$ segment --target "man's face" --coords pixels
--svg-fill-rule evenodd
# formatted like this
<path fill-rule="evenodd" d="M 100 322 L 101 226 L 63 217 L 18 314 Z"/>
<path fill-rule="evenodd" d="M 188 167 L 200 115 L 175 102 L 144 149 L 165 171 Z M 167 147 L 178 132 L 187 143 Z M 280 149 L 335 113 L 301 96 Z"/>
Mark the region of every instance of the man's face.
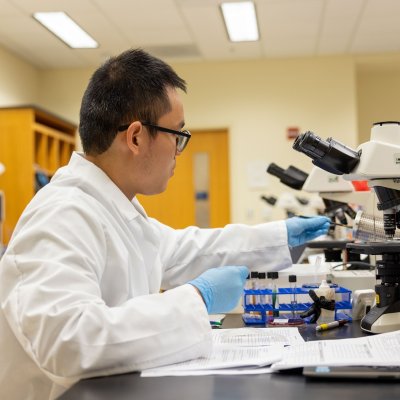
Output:
<path fill-rule="evenodd" d="M 166 190 L 168 181 L 174 173 L 176 162 L 176 156 L 180 154 L 176 148 L 176 135 L 158 131 L 155 137 L 149 140 L 149 150 L 146 156 L 144 166 L 146 177 L 146 192 L 142 194 L 157 194 Z M 184 117 L 183 104 L 177 91 L 170 87 L 167 92 L 172 110 L 162 116 L 156 123 L 158 126 L 180 131 L 184 125 Z"/>

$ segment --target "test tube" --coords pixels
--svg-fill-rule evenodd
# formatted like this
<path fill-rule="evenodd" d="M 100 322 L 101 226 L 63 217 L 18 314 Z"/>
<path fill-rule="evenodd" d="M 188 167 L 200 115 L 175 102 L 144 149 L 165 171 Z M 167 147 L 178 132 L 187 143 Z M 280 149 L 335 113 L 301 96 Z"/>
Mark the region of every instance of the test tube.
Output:
<path fill-rule="evenodd" d="M 252 295 L 248 295 L 244 294 L 243 297 L 243 306 L 250 305 L 248 304 L 253 304 L 252 301 Z M 244 286 L 245 290 L 251 290 L 252 288 L 252 284 L 250 278 L 250 274 L 248 274 L 248 276 L 246 278 L 245 284 Z"/>
<path fill-rule="evenodd" d="M 266 273 L 264 272 L 260 272 L 258 275 L 258 289 L 263 290 L 267 289 L 266 284 Z M 259 299 L 259 303 L 263 305 L 267 304 L 267 299 L 265 294 L 260 294 Z"/>
<path fill-rule="evenodd" d="M 279 294 L 278 296 L 279 291 L 277 285 L 275 281 L 279 276 L 278 272 L 274 271 L 272 273 L 271 271 L 272 287 L 272 294 L 271 296 L 272 300 L 273 316 L 278 318 L 279 314 Z"/>
<path fill-rule="evenodd" d="M 318 255 L 316 258 L 315 263 L 314 277 L 314 281 L 315 285 L 318 281 L 319 282 L 318 274 L 322 263 L 322 257 Z"/>
<path fill-rule="evenodd" d="M 254 271 L 252 271 L 251 274 L 251 289 L 256 290 L 254 289 L 258 289 L 258 272 Z M 259 300 L 257 295 L 253 295 L 252 298 L 252 304 L 254 305 L 258 304 Z"/>
<path fill-rule="evenodd" d="M 290 290 L 290 297 L 292 313 L 292 317 L 294 318 L 296 317 L 297 303 L 297 296 L 296 289 L 297 291 L 297 286 L 296 281 L 297 283 L 297 279 L 296 275 L 289 275 L 288 280 L 289 278 Z"/>
<path fill-rule="evenodd" d="M 267 279 L 268 283 L 266 284 L 266 288 L 268 289 L 272 292 L 272 272 L 267 272 Z M 265 296 L 266 304 L 270 304 L 272 307 L 272 295 L 267 295 L 266 298 Z M 268 311 L 268 319 L 271 319 L 272 317 L 272 311 Z"/>

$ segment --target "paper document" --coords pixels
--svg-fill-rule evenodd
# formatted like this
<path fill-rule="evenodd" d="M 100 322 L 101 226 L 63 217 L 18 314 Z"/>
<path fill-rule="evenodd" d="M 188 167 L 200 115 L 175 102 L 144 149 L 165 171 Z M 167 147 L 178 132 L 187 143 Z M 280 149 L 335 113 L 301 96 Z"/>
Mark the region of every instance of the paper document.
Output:
<path fill-rule="evenodd" d="M 217 345 L 210 352 L 208 356 L 195 359 L 179 363 L 151 369 L 161 372 L 162 370 L 167 371 L 183 371 L 213 369 L 241 367 L 258 367 L 272 364 L 272 363 L 281 359 L 284 346 L 279 345 L 256 347 L 236 347 L 224 345 Z"/>
<path fill-rule="evenodd" d="M 250 346 L 254 347 L 274 345 L 283 345 L 285 346 L 305 343 L 297 328 L 293 327 L 277 327 L 275 328 L 256 328 L 224 329 L 212 332 L 213 337 L 212 339 L 214 345 L 223 344 L 237 346 Z"/>
<path fill-rule="evenodd" d="M 284 350 L 284 346 L 305 342 L 299 333 L 297 328 L 241 328 L 239 329 L 227 329 L 212 331 L 213 345 L 210 352 L 207 356 L 180 363 L 149 369 L 142 372 L 142 376 L 185 375 L 199 374 L 194 371 L 224 370 L 228 374 L 236 374 L 240 373 L 237 368 L 242 368 L 246 367 L 255 368 L 267 366 L 281 359 Z"/>
<path fill-rule="evenodd" d="M 396 366 L 400 365 L 400 331 L 397 331 L 378 335 L 351 339 L 343 339 L 319 341 L 314 341 L 301 344 L 284 349 L 283 355 L 282 359 L 271 366 L 272 370 L 278 370 L 310 366 Z"/>

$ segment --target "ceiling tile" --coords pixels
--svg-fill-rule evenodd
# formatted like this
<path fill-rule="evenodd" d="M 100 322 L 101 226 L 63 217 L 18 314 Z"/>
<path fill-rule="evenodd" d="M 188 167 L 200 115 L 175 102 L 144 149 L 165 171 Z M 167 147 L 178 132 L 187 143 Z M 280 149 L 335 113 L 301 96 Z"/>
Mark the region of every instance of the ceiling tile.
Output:
<path fill-rule="evenodd" d="M 301 57 L 322 54 L 350 54 L 390 52 L 397 55 L 400 49 L 400 25 L 397 20 L 400 13 L 400 0 L 255 0 L 261 37 L 260 42 L 232 43 L 228 40 L 219 6 L 222 0 L 0 0 L 0 45 L 39 68 L 62 68 L 70 66 L 95 66 L 108 57 L 131 47 L 143 47 L 166 59 L 178 59 L 211 60 L 271 57 Z M 98 49 L 72 50 L 30 17 L 34 11 L 65 11 L 101 44 Z"/>

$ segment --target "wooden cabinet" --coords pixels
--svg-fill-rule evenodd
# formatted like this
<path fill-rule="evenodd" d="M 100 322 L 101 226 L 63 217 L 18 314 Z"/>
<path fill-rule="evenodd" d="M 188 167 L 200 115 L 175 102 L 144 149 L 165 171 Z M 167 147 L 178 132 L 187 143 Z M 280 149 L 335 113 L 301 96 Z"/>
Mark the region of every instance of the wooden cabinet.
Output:
<path fill-rule="evenodd" d="M 5 203 L 5 219 L 3 223 L 3 241 L 6 245 L 22 212 L 37 190 L 36 176 L 38 172 L 43 176 L 50 178 L 59 167 L 68 163 L 70 156 L 76 145 L 76 134 L 77 126 L 36 107 L 27 106 L 15 108 L 0 108 L 0 161 L 6 167 L 5 171 L 0 177 L 0 190 L 4 191 Z"/>

